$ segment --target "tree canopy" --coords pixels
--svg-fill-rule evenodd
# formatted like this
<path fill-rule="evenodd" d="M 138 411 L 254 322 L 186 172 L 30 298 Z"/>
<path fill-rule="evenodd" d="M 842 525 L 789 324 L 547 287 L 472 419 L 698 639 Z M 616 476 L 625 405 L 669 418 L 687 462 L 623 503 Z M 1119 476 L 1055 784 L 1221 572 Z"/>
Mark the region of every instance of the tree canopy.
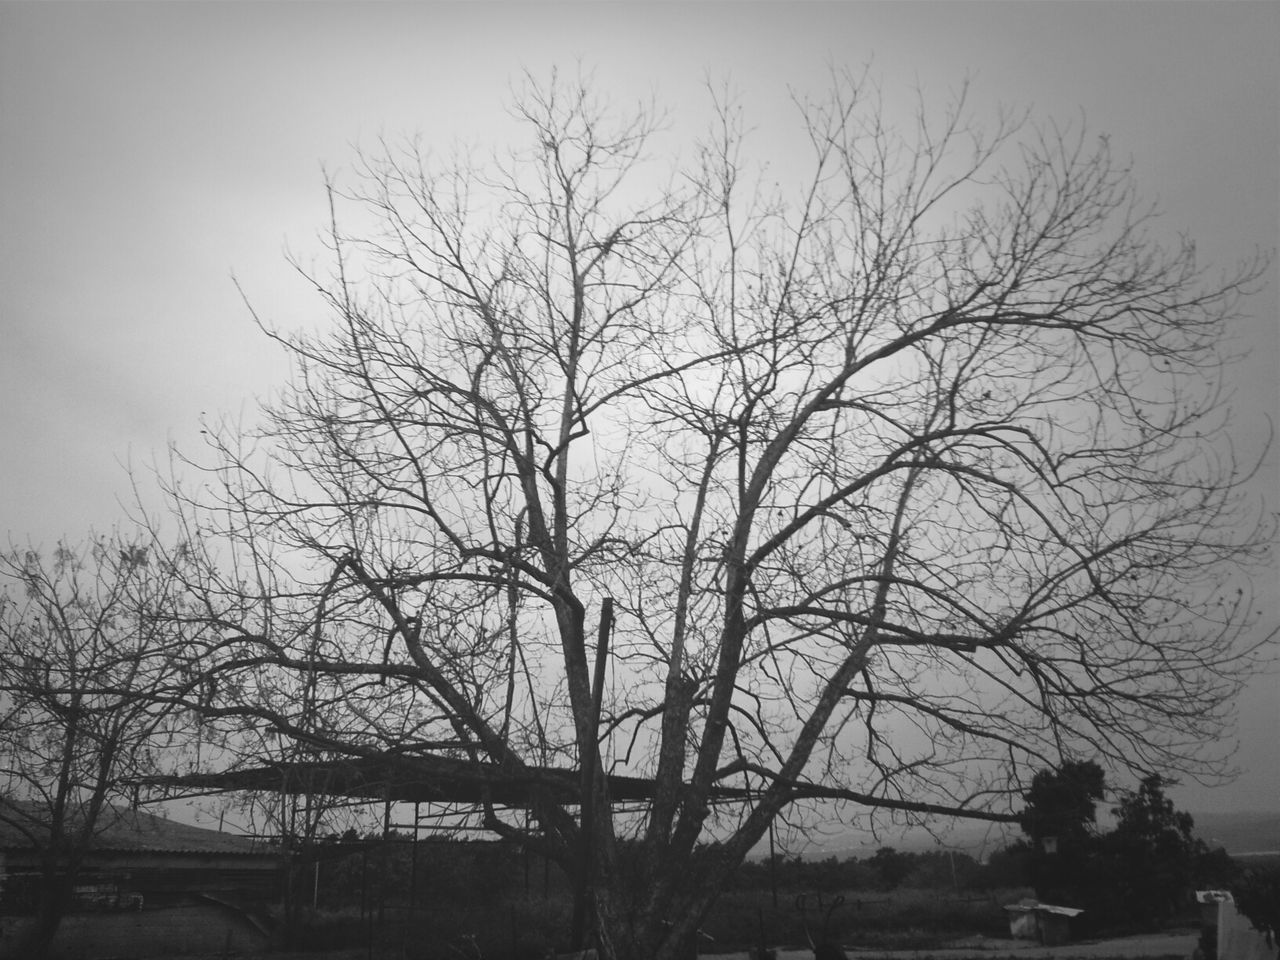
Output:
<path fill-rule="evenodd" d="M 1122 898 L 1137 915 L 1147 918 L 1163 918 L 1172 914 L 1191 897 L 1198 861 L 1208 848 L 1193 836 L 1194 821 L 1189 813 L 1177 810 L 1163 790 L 1169 781 L 1157 774 L 1150 774 L 1141 781 L 1138 790 L 1122 797 L 1117 812 L 1117 827 L 1107 840 L 1118 870 Z"/>
<path fill-rule="evenodd" d="M 1060 768 L 1037 771 L 1025 795 L 1026 806 L 1021 817 L 1021 829 L 1036 843 L 1051 837 L 1067 843 L 1082 844 L 1091 833 L 1096 821 L 1096 804 L 1105 798 L 1105 771 L 1094 761 L 1067 760 Z"/>
<path fill-rule="evenodd" d="M 210 550 L 207 568 L 190 582 L 222 640 L 207 661 L 223 678 L 207 716 L 275 729 L 315 755 L 439 752 L 489 763 L 517 777 L 534 764 L 581 768 L 588 789 L 581 816 L 551 795 L 534 796 L 530 820 L 487 808 L 485 825 L 557 858 L 591 890 L 590 919 L 604 956 L 672 957 L 729 873 L 783 812 L 808 799 L 923 816 L 942 812 L 1010 820 L 1023 773 L 1077 754 L 1136 769 L 1196 770 L 1253 655 L 1248 567 L 1269 545 L 1223 438 L 1220 341 L 1264 261 L 1218 276 L 1197 263 L 1191 240 L 1166 242 L 1106 139 L 1001 115 L 984 128 L 961 101 L 888 117 L 865 85 L 850 79 L 799 111 L 798 136 L 811 155 L 804 178 L 778 185 L 750 157 L 749 118 L 731 98 L 715 97 L 712 128 L 685 161 L 655 159 L 656 117 L 607 108 L 584 81 L 530 85 L 513 105 L 529 137 L 506 157 L 444 161 L 411 144 L 363 154 L 355 182 L 330 186 L 332 265 L 308 274 L 333 324 L 315 336 L 266 329 L 296 360 L 296 376 L 255 431 L 212 425 L 207 484 L 174 489 L 189 541 Z M 650 778 L 653 799 L 629 816 L 610 811 L 605 771 Z M 615 845 L 626 834 L 639 840 L 641 883 L 617 883 Z M 730 812 L 712 811 L 712 789 L 730 783 L 753 794 Z"/>

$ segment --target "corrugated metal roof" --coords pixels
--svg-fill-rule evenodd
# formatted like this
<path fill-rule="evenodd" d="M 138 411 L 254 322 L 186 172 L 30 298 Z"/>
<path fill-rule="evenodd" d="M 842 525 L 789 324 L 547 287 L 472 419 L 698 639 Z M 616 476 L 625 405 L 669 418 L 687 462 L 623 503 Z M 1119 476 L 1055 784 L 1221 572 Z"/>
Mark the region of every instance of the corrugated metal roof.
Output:
<path fill-rule="evenodd" d="M 1037 913 L 1072 918 L 1084 913 L 1082 909 L 1042 903 L 1030 898 L 1025 898 L 1018 903 L 1005 905 L 1004 910 L 1012 912 Z"/>
<path fill-rule="evenodd" d="M 267 844 L 249 837 L 194 826 L 138 810 L 111 806 L 102 813 L 93 846 L 95 850 L 116 852 L 260 855 L 274 852 Z M 0 849 L 31 849 L 33 844 L 29 834 L 47 835 L 38 805 L 25 804 L 6 804 L 0 808 Z"/>
<path fill-rule="evenodd" d="M 493 764 L 437 755 L 386 755 L 311 762 L 278 763 L 209 774 L 146 778 L 139 783 L 154 790 L 160 788 L 178 796 L 197 792 L 258 791 L 352 797 L 377 801 L 420 802 L 490 803 L 507 806 L 527 806 L 539 792 L 566 803 L 580 802 L 581 773 L 575 769 L 532 766 L 511 770 Z M 608 775 L 609 797 L 613 803 L 643 800 L 652 797 L 655 785 L 648 779 L 612 774 Z M 712 801 L 738 801 L 750 796 L 739 787 L 713 787 Z"/>

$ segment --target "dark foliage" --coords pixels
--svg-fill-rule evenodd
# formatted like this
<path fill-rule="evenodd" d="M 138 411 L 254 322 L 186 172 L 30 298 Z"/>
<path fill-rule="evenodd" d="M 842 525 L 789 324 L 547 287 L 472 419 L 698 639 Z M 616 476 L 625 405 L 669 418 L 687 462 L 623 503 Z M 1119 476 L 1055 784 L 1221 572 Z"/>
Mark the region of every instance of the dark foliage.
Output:
<path fill-rule="evenodd" d="M 1093 835 L 1096 818 L 1096 804 L 1103 799 L 1105 790 L 1105 774 L 1095 761 L 1067 761 L 1058 770 L 1044 770 L 1037 772 L 1024 796 L 1027 804 L 1019 821 L 1023 830 L 1034 842 L 1041 842 L 1050 838 L 1067 845 L 1082 845 Z"/>
<path fill-rule="evenodd" d="M 1280 958 L 1280 866 L 1243 871 L 1232 887 L 1237 908 L 1250 921 L 1254 928 L 1263 933 Z"/>
<path fill-rule="evenodd" d="M 1195 884 L 1197 863 L 1207 848 L 1193 836 L 1194 821 L 1190 814 L 1178 811 L 1163 792 L 1167 781 L 1156 773 L 1144 778 L 1137 792 L 1123 799 L 1116 812 L 1119 818 L 1117 829 L 1106 837 L 1105 849 L 1112 869 L 1109 874 L 1116 882 L 1123 900 L 1139 919 L 1150 925 L 1174 916 L 1189 903 Z"/>
<path fill-rule="evenodd" d="M 1212 849 L 1194 837 L 1192 815 L 1177 810 L 1163 792 L 1169 781 L 1156 774 L 1147 776 L 1136 791 L 1121 798 L 1116 830 L 1103 834 L 1094 829 L 1096 801 L 1103 799 L 1106 787 L 1102 769 L 1093 762 L 1069 762 L 1057 771 L 1038 772 L 1025 796 L 1027 803 L 1021 822 L 1031 842 L 1011 847 L 988 865 L 1006 883 L 1016 878 L 1019 868 L 1042 901 L 1085 909 L 1082 926 L 1095 928 L 1155 927 L 1188 913 L 1194 889 L 1230 887 L 1238 871 L 1225 849 Z"/>

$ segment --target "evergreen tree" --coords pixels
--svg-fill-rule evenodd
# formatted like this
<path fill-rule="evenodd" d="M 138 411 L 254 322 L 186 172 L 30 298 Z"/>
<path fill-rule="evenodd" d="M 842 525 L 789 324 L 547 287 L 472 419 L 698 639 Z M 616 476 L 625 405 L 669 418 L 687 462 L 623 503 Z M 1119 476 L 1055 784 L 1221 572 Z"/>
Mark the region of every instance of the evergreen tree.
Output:
<path fill-rule="evenodd" d="M 1030 879 L 1038 897 L 1047 902 L 1084 907 L 1091 900 L 1090 891 L 1095 889 L 1097 848 L 1096 824 L 1096 803 L 1104 797 L 1105 774 L 1095 761 L 1067 761 L 1059 769 L 1038 771 L 1024 796 L 1026 803 L 1020 822 L 1031 843 L 1029 863 Z"/>
<path fill-rule="evenodd" d="M 1108 848 L 1115 858 L 1115 877 L 1125 904 L 1143 921 L 1152 924 L 1175 914 L 1192 894 L 1196 870 L 1204 845 L 1193 837 L 1194 820 L 1189 813 L 1178 811 L 1163 792 L 1169 781 L 1156 773 L 1145 777 L 1136 792 L 1124 798 L 1116 810 L 1119 820 L 1116 830 L 1108 836 Z"/>

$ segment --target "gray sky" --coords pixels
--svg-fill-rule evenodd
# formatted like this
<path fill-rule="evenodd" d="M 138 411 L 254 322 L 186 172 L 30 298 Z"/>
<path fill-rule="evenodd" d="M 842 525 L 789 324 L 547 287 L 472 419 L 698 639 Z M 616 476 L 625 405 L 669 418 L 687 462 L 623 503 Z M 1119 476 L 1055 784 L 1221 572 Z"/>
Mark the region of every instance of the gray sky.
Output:
<path fill-rule="evenodd" d="M 196 448 L 201 415 L 251 418 L 256 401 L 284 381 L 285 362 L 255 330 L 231 278 L 238 278 L 259 314 L 285 328 L 324 322 L 323 308 L 284 261 L 284 248 L 311 260 L 326 213 L 321 169 L 342 175 L 356 144 L 417 133 L 444 153 L 457 137 L 503 142 L 512 126 L 503 99 L 524 68 L 543 76 L 552 65 L 593 70 L 601 90 L 622 105 L 651 96 L 670 109 L 675 130 L 694 130 L 706 115 L 705 79 L 733 81 L 762 136 L 783 126 L 792 91 L 821 96 L 829 67 L 871 67 L 891 97 L 915 86 L 940 98 L 970 77 L 972 102 L 980 111 L 1005 102 L 1109 134 L 1119 156 L 1132 156 L 1144 194 L 1160 203 L 1167 229 L 1194 235 L 1202 259 L 1227 266 L 1258 248 L 1275 248 L 1280 227 L 1280 65 L 1280 3 L 945 3 L 245 4 L 11 3 L 0 0 L 0 377 L 6 403 L 0 435 L 0 538 L 43 544 L 113 524 L 130 494 L 123 462 L 140 467 L 164 457 L 167 444 Z M 1216 791 L 1185 785 L 1173 795 L 1187 810 L 1280 808 L 1280 676 L 1256 678 L 1241 702 L 1240 780 Z M 1246 356 L 1234 373 L 1233 431 L 1254 450 L 1280 411 L 1280 290 L 1274 268 L 1232 345 Z M 1276 625 L 1280 588 L 1275 570 L 1261 588 L 1267 625 Z M 1280 481 L 1274 451 L 1263 479 L 1277 509 Z"/>

